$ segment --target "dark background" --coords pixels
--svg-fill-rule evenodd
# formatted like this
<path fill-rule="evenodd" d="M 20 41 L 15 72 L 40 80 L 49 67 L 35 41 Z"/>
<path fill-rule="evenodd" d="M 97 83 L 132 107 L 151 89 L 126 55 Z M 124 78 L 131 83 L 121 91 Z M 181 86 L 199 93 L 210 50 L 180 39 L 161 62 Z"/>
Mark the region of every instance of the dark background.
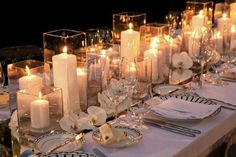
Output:
<path fill-rule="evenodd" d="M 48 31 L 65 28 L 79 30 L 83 31 L 90 28 L 103 27 L 112 27 L 112 14 L 125 11 L 134 12 L 145 12 L 147 15 L 147 22 L 152 22 L 154 21 L 163 22 L 166 14 L 170 11 L 177 10 L 182 12 L 185 8 L 186 0 L 109 0 L 69 0 L 65 1 L 41 0 L 21 0 L 17 1 L 11 0 L 1 0 L 0 5 L 0 48 L 22 45 L 34 45 L 42 47 L 43 43 L 42 33 Z M 215 2 L 219 2 L 221 0 L 215 0 Z"/>

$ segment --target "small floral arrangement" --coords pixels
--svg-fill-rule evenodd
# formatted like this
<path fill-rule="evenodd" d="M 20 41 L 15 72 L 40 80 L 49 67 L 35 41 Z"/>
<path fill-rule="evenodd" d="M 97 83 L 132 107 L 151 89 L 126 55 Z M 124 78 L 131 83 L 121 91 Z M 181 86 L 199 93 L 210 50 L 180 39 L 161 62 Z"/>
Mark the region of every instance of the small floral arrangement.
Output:
<path fill-rule="evenodd" d="M 193 65 L 193 61 L 186 52 L 182 52 L 177 54 L 173 54 L 172 61 L 172 66 L 174 67 L 174 71 L 173 69 L 171 77 L 171 82 L 175 84 L 175 83 L 177 84 L 183 81 L 184 81 L 189 78 L 193 75 L 193 72 L 190 70 L 188 69 L 191 68 Z"/>
<path fill-rule="evenodd" d="M 187 53 L 188 52 L 180 52 L 182 53 L 177 53 L 173 54 L 172 60 L 173 66 L 173 67 L 181 69 L 188 69 L 192 67 L 193 65 L 193 61 L 189 56 Z"/>

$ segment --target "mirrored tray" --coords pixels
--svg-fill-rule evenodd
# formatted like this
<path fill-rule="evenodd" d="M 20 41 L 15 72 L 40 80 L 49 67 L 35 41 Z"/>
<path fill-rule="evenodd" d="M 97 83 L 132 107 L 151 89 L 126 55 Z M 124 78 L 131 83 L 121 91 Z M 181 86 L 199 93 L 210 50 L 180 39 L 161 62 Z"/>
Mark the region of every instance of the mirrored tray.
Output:
<path fill-rule="evenodd" d="M 142 135 L 140 131 L 134 128 L 127 127 L 127 126 L 126 126 L 119 125 L 115 126 L 115 128 L 126 132 L 128 137 L 127 139 L 117 143 L 107 144 L 105 144 L 102 140 L 101 135 L 99 130 L 95 130 L 92 135 L 93 139 L 100 144 L 106 147 L 119 148 L 121 148 L 133 145 L 133 144 L 137 143 L 142 139 Z"/>
<path fill-rule="evenodd" d="M 164 100 L 168 100 L 170 98 L 175 98 L 180 99 L 182 100 L 196 103 L 197 106 L 197 104 L 212 105 L 219 105 L 219 104 L 211 100 L 206 98 L 193 95 L 189 95 L 175 94 L 171 94 L 169 95 L 159 96 L 160 99 L 166 101 Z M 153 113 L 160 118 L 172 121 L 180 121 L 182 122 L 195 121 L 204 120 L 201 118 L 194 117 L 188 118 L 174 118 L 170 116 L 161 114 L 158 113 L 153 110 L 151 110 L 152 112 Z M 217 109 L 206 117 L 204 119 L 217 115 L 221 110 L 221 106 L 220 105 Z"/>

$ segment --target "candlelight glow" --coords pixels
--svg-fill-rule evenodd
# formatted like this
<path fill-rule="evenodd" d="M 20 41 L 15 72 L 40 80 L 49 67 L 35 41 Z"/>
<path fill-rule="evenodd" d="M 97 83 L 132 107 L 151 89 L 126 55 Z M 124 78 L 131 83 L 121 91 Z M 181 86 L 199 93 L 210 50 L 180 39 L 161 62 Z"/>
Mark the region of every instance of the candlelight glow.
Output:
<path fill-rule="evenodd" d="M 235 25 L 232 25 L 231 28 L 231 32 L 236 32 L 236 30 Z"/>
<path fill-rule="evenodd" d="M 86 73 L 84 68 L 77 68 L 77 75 L 85 75 Z"/>
<path fill-rule="evenodd" d="M 151 44 L 151 48 L 154 49 L 156 49 L 158 45 L 159 41 L 159 38 L 157 37 L 153 37 L 155 38 L 152 38 Z"/>
<path fill-rule="evenodd" d="M 226 18 L 227 16 L 226 12 L 225 14 L 224 12 L 222 15 L 223 18 Z"/>
<path fill-rule="evenodd" d="M 203 16 L 204 14 L 203 10 L 200 10 L 199 12 L 199 16 Z"/>
<path fill-rule="evenodd" d="M 38 95 L 39 99 L 42 99 L 42 93 L 40 91 Z"/>
<path fill-rule="evenodd" d="M 131 23 L 129 23 L 129 29 L 132 29 L 133 28 L 133 24 Z"/>
<path fill-rule="evenodd" d="M 216 38 L 221 38 L 222 37 L 220 32 L 217 32 L 216 34 Z"/>
<path fill-rule="evenodd" d="M 136 67 L 134 62 L 131 62 L 130 67 L 129 69 L 131 70 L 129 71 L 136 72 Z"/>
<path fill-rule="evenodd" d="M 28 77 L 29 76 L 31 75 L 30 70 L 28 66 L 25 67 Z"/>
<path fill-rule="evenodd" d="M 63 53 L 67 53 L 67 49 L 68 50 L 66 45 L 65 47 L 64 45 L 63 52 Z"/>
<path fill-rule="evenodd" d="M 106 58 L 106 50 L 102 49 L 104 50 L 101 50 L 100 55 L 101 57 Z"/>

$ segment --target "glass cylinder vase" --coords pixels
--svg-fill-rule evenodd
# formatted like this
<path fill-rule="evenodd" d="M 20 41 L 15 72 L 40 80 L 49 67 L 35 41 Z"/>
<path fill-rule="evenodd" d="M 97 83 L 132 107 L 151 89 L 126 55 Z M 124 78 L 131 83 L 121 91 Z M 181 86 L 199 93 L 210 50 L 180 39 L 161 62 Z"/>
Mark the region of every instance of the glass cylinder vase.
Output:
<path fill-rule="evenodd" d="M 34 60 L 23 60 L 25 61 L 15 62 L 17 63 L 8 64 L 7 68 L 8 78 L 8 84 L 10 95 L 10 107 L 12 111 L 16 108 L 16 92 L 19 90 L 25 90 L 29 93 L 33 94 L 38 93 L 43 86 L 51 84 L 52 81 L 50 75 L 50 69 L 49 64 L 42 62 Z"/>
<path fill-rule="evenodd" d="M 38 93 L 30 93 L 26 91 L 28 90 L 19 90 L 17 93 L 17 105 L 19 129 L 20 139 L 21 144 L 31 145 L 30 144 L 30 140 L 32 142 L 33 139 L 38 137 L 46 133 L 60 129 L 59 122 L 63 115 L 62 92 L 60 88 L 59 88 L 48 86 L 43 87 Z"/>
<path fill-rule="evenodd" d="M 132 23 L 133 25 L 133 30 L 138 31 L 139 31 L 141 25 L 147 24 L 146 23 L 146 13 L 130 12 L 123 12 L 119 13 L 113 14 L 113 21 L 112 25 L 113 29 L 113 42 L 118 44 L 120 43 L 121 35 L 121 31 L 127 30 L 129 28 L 129 24 Z"/>

